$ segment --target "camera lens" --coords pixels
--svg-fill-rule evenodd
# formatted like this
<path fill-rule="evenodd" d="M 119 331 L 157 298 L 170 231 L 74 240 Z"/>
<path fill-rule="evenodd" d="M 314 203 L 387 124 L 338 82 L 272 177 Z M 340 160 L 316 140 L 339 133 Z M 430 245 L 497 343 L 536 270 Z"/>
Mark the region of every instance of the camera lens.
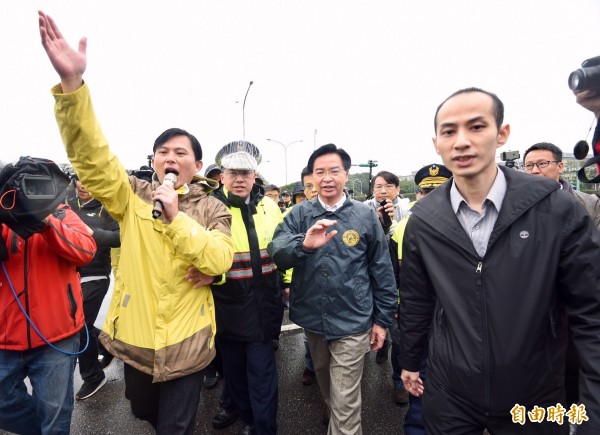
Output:
<path fill-rule="evenodd" d="M 569 82 L 569 88 L 572 90 L 580 90 L 580 85 L 583 77 L 581 76 L 583 75 L 581 70 L 576 70 L 569 75 L 568 84 Z"/>
<path fill-rule="evenodd" d="M 569 77 L 569 86 L 571 90 L 575 90 L 580 91 L 594 89 L 600 89 L 600 65 L 594 65 L 592 66 L 584 67 L 572 72 Z"/>

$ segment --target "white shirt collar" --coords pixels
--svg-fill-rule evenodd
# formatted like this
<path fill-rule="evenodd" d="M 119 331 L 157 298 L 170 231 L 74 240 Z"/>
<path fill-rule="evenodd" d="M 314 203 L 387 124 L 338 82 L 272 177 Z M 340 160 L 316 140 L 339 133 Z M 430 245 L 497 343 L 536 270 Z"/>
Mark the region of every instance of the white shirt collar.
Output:
<path fill-rule="evenodd" d="M 318 199 L 318 200 L 323 207 L 326 211 L 331 211 L 331 212 L 335 211 L 343 205 L 343 204 L 346 200 L 346 194 L 344 193 L 339 201 L 335 204 L 331 206 L 328 205 L 323 202 L 319 194 Z"/>

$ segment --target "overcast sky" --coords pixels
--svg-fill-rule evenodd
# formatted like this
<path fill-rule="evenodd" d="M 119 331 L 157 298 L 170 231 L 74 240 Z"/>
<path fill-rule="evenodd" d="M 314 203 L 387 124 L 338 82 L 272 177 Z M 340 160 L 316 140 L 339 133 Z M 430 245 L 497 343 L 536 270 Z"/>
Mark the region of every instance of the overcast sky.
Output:
<path fill-rule="evenodd" d="M 250 80 L 254 81 L 245 104 L 245 136 L 260 148 L 264 158 L 259 170 L 274 184 L 285 184 L 284 147 L 266 138 L 287 144 L 302 139 L 288 148 L 288 182 L 296 181 L 314 146 L 332 142 L 348 150 L 355 164 L 377 159 L 379 167 L 404 176 L 429 163 L 440 162 L 431 143 L 435 107 L 451 93 L 463 87 L 478 86 L 497 93 L 506 105 L 506 121 L 512 125 L 511 138 L 499 151 L 523 150 L 537 141 L 552 141 L 568 153 L 587 133 L 594 116 L 577 105 L 566 81 L 570 72 L 578 68 L 583 60 L 600 54 L 597 22 L 600 15 L 600 2 L 592 0 L 426 1 L 281 1 L 114 1 L 56 0 L 38 1 L 4 0 L 0 3 L 0 78 L 3 84 L 0 108 L 1 161 L 12 161 L 23 155 L 51 158 L 60 163 L 67 160 L 53 115 L 53 100 L 49 90 L 58 80 L 39 42 L 37 10 L 42 9 L 54 18 L 73 47 L 81 36 L 88 36 L 88 68 L 84 78 L 89 83 L 97 116 L 112 148 L 127 169 L 145 164 L 155 138 L 165 129 L 179 126 L 195 134 L 203 146 L 205 168 L 224 144 L 243 138 L 242 105 Z M 352 173 L 366 170 L 353 167 Z"/>

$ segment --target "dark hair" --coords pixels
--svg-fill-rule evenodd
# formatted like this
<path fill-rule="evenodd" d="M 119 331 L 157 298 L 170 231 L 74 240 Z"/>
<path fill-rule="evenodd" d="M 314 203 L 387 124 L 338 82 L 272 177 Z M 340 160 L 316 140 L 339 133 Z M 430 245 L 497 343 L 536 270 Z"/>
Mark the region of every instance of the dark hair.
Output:
<path fill-rule="evenodd" d="M 312 171 L 309 171 L 308 167 L 306 167 L 302 169 L 301 174 L 301 183 L 304 184 L 304 177 L 313 175 L 312 174 Z"/>
<path fill-rule="evenodd" d="M 547 142 L 541 142 L 533 145 L 526 150 L 524 154 L 523 161 L 524 162 L 529 152 L 537 150 L 544 150 L 552 152 L 554 159 L 559 162 L 563 160 L 563 153 L 561 149 L 557 146 L 551 143 Z"/>
<path fill-rule="evenodd" d="M 196 162 L 202 159 L 202 149 L 200 144 L 196 137 L 190 133 L 182 129 L 178 128 L 172 128 L 165 130 L 162 134 L 158 136 L 154 143 L 153 150 L 154 155 L 157 149 L 168 141 L 174 137 L 181 136 L 187 136 L 190 140 L 192 149 L 194 153 L 195 158 Z"/>
<path fill-rule="evenodd" d="M 333 144 L 326 144 L 317 149 L 313 152 L 309 158 L 307 166 L 308 172 L 312 173 L 314 169 L 314 163 L 317 158 L 327 154 L 335 154 L 339 155 L 342 161 L 344 169 L 347 171 L 349 171 L 351 164 L 351 159 L 348 153 L 344 150 L 340 148 Z"/>
<path fill-rule="evenodd" d="M 503 123 L 504 119 L 504 106 L 502 102 L 497 95 L 491 92 L 475 87 L 469 87 L 457 91 L 452 94 L 443 101 L 437 108 L 435 113 L 434 122 L 434 129 L 437 133 L 437 117 L 440 110 L 445 103 L 454 97 L 462 94 L 469 93 L 482 93 L 491 97 L 493 101 L 493 105 L 492 109 L 496 124 L 497 129 L 499 130 Z"/>
<path fill-rule="evenodd" d="M 264 187 L 264 191 L 276 190 L 278 192 L 280 191 L 279 187 L 273 184 L 270 184 Z"/>
<path fill-rule="evenodd" d="M 399 185 L 399 178 L 394 174 L 388 171 L 381 171 L 375 175 L 372 179 L 371 181 L 374 185 L 376 178 L 380 177 L 382 178 L 388 183 L 394 184 L 397 188 Z"/>

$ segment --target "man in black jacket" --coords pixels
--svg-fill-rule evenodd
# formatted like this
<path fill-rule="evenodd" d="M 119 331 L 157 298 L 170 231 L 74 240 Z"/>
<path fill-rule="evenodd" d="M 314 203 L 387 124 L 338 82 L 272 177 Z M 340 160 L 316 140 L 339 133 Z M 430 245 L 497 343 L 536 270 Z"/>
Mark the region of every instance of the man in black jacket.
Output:
<path fill-rule="evenodd" d="M 403 261 L 400 286 L 400 314 L 402 379 L 407 389 L 414 395 L 424 394 L 424 418 L 427 432 L 434 434 L 481 434 L 486 427 L 491 433 L 567 433 L 569 421 L 581 424 L 577 433 L 597 433 L 600 429 L 600 280 L 600 234 L 589 217 L 572 196 L 561 190 L 556 182 L 496 166 L 495 150 L 507 142 L 511 128 L 503 123 L 503 105 L 496 95 L 474 87 L 455 92 L 439 106 L 435 118 L 435 148 L 446 166 L 454 175 L 453 180 L 432 192 L 413 207 L 403 241 Z M 580 404 L 565 404 L 564 373 L 565 350 L 567 343 L 566 318 L 582 363 Z M 418 375 L 419 360 L 429 336 L 428 378 L 424 387 Z"/>
<path fill-rule="evenodd" d="M 69 201 L 69 205 L 87 226 L 91 229 L 92 235 L 97 245 L 97 251 L 92 261 L 80 269 L 81 282 L 83 297 L 84 312 L 88 333 L 84 330 L 80 333 L 81 351 L 89 340 L 87 349 L 78 356 L 79 369 L 83 384 L 76 395 L 76 400 L 84 400 L 95 394 L 107 382 L 98 357 L 99 351 L 98 330 L 94 325 L 104 298 L 110 285 L 111 261 L 111 248 L 120 246 L 119 225 L 104 208 L 101 202 L 93 198 L 76 176 L 75 183 L 76 197 Z M 112 360 L 112 354 L 104 357 Z"/>

